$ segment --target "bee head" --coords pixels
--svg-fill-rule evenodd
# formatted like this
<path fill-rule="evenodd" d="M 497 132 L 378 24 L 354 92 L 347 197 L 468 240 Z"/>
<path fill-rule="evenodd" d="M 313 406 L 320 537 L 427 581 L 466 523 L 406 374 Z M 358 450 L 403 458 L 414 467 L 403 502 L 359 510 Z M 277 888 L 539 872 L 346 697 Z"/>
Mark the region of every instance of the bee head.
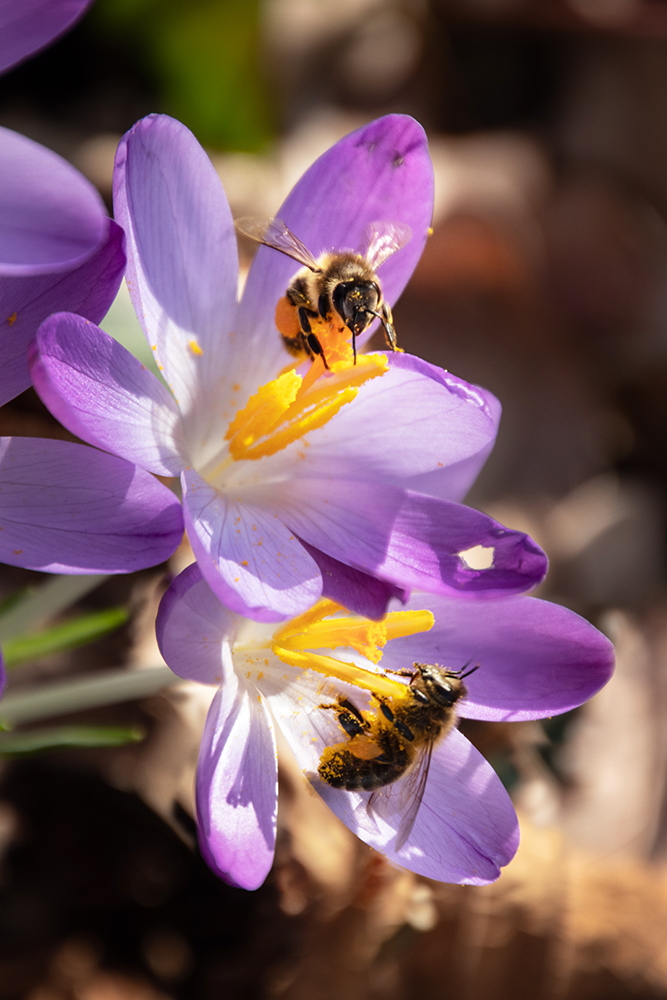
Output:
<path fill-rule="evenodd" d="M 381 302 L 381 294 L 378 286 L 375 282 L 354 280 L 337 283 L 333 291 L 332 298 L 334 307 L 350 330 L 356 335 L 362 333 L 370 324 L 377 314 L 378 307 Z"/>
<path fill-rule="evenodd" d="M 467 691 L 458 672 L 444 670 L 436 666 L 415 663 L 414 666 L 418 672 L 414 676 L 413 687 L 420 689 L 435 702 L 444 707 L 452 707 L 458 700 L 466 695 Z"/>

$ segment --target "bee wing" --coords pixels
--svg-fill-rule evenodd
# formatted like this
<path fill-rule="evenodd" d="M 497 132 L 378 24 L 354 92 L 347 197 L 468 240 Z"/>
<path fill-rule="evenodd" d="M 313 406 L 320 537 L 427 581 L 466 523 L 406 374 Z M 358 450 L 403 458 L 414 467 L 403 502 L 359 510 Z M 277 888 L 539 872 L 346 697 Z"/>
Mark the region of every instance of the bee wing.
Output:
<path fill-rule="evenodd" d="M 414 768 L 403 779 L 373 793 L 368 800 L 367 809 L 369 814 L 378 813 L 386 822 L 394 816 L 399 820 L 394 848 L 397 852 L 407 841 L 414 826 L 424 793 L 429 771 L 434 744 L 431 739 L 421 752 Z"/>
<path fill-rule="evenodd" d="M 396 251 L 408 243 L 412 237 L 412 231 L 409 226 L 382 221 L 371 222 L 365 233 L 366 241 L 366 249 L 364 255 L 371 268 L 375 270 Z"/>
<path fill-rule="evenodd" d="M 316 273 L 321 270 L 317 261 L 305 245 L 290 231 L 282 220 L 277 218 L 270 219 L 251 216 L 246 216 L 235 220 L 234 225 L 238 232 L 252 240 L 280 251 Z"/>

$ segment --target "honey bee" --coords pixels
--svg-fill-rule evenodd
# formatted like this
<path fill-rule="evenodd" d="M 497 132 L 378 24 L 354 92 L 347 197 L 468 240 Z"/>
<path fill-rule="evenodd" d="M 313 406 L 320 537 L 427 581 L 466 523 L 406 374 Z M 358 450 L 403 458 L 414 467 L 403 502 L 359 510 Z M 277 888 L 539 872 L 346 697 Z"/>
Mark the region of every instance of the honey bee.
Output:
<path fill-rule="evenodd" d="M 323 750 L 318 769 L 319 777 L 333 787 L 353 791 L 373 791 L 368 803 L 369 813 L 378 805 L 379 790 L 408 774 L 408 780 L 401 790 L 401 819 L 395 845 L 396 851 L 405 843 L 414 825 L 426 784 L 433 748 L 437 742 L 445 737 L 456 721 L 456 703 L 468 693 L 462 681 L 476 670 L 476 666 L 464 673 L 468 664 L 457 671 L 415 662 L 412 671 L 396 672 L 411 679 L 402 696 L 392 697 L 373 693 L 378 709 L 360 710 L 347 697 L 340 697 L 333 703 L 318 706 L 335 712 L 348 739 Z"/>
<path fill-rule="evenodd" d="M 303 265 L 291 282 L 276 309 L 276 324 L 287 349 L 296 357 L 304 353 L 312 360 L 317 356 L 321 357 L 325 368 L 329 368 L 326 355 L 341 337 L 351 338 L 355 365 L 357 355 L 356 340 L 376 318 L 381 322 L 389 349 L 395 352 L 397 345 L 391 310 L 383 297 L 381 282 L 375 272 L 380 265 L 411 239 L 412 232 L 409 226 L 384 222 L 373 222 L 366 231 L 365 250 L 362 255 L 348 250 L 324 252 L 317 259 L 280 219 L 263 220 L 246 217 L 234 221 L 237 230 L 248 238 L 282 252 Z"/>

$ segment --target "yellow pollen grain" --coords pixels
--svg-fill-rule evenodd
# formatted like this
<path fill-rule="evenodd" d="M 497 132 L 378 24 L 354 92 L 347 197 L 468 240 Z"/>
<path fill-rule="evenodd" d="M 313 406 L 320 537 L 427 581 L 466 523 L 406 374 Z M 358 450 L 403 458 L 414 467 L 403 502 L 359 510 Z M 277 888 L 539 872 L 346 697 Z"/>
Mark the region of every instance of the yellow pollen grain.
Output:
<path fill-rule="evenodd" d="M 196 340 L 192 339 L 188 343 L 188 347 L 193 354 L 200 357 L 204 353 L 202 349 L 199 345 Z"/>
<path fill-rule="evenodd" d="M 17 314 L 18 313 L 14 312 L 8 317 L 7 322 L 10 327 L 14 324 L 17 318 Z"/>

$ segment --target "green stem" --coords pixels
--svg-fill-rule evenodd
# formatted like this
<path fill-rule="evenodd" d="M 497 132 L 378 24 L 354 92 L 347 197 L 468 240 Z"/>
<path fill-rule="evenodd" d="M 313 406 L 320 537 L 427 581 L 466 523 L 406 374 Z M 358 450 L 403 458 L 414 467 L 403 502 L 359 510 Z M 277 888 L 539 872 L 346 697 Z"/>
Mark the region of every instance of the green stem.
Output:
<path fill-rule="evenodd" d="M 44 584 L 14 605 L 5 613 L 0 616 L 0 643 L 4 643 L 16 636 L 30 632 L 37 624 L 58 614 L 72 605 L 107 579 L 107 575 L 59 575 L 51 578 Z"/>
<path fill-rule="evenodd" d="M 0 701 L 0 726 L 8 730 L 20 724 L 100 706 L 125 702 L 150 696 L 169 686 L 182 682 L 166 665 L 138 670 L 119 669 L 97 673 L 93 676 L 39 685 L 25 692 L 9 693 Z"/>

